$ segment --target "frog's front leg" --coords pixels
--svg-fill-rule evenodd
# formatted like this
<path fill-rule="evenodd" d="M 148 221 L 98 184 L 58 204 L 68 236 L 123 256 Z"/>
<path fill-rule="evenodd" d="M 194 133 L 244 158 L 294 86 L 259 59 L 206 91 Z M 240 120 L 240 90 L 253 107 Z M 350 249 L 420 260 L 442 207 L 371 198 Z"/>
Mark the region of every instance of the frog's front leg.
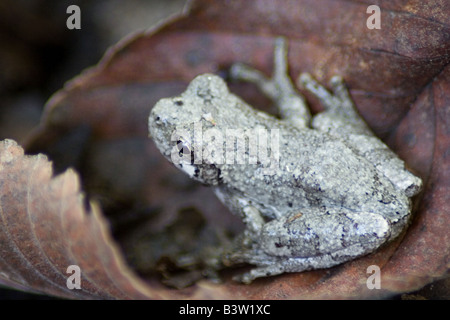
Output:
<path fill-rule="evenodd" d="M 246 225 L 246 229 L 245 233 L 258 234 L 265 222 L 264 218 L 258 209 L 254 206 L 250 200 L 246 198 L 242 195 L 236 190 L 230 190 L 230 188 L 222 185 L 214 189 L 216 196 L 220 199 L 222 203 L 226 206 L 235 214 L 239 216 Z"/>
<path fill-rule="evenodd" d="M 331 77 L 330 85 L 332 89 L 332 93 L 316 82 L 309 74 L 305 73 L 299 76 L 299 84 L 318 97 L 326 110 L 313 117 L 312 124 L 313 128 L 342 139 L 348 145 L 358 154 L 364 157 L 376 167 L 381 172 L 400 190 L 409 197 L 416 195 L 420 191 L 422 184 L 421 179 L 415 176 L 404 168 L 404 162 L 380 140 L 376 137 L 364 121 L 359 115 L 344 83 L 342 78 L 338 76 Z"/>
<path fill-rule="evenodd" d="M 237 277 L 240 281 L 248 283 L 256 278 L 270 276 L 288 272 L 300 272 L 315 269 L 328 268 L 342 263 L 371 252 L 389 239 L 391 232 L 390 222 L 382 216 L 371 212 L 360 212 L 356 213 L 346 209 L 331 209 L 305 208 L 299 212 L 290 214 L 279 219 L 273 220 L 265 224 L 258 235 L 252 239 L 253 246 L 248 245 L 248 238 L 245 246 L 228 256 L 228 260 L 232 262 L 245 262 L 258 266 L 249 272 Z"/>
<path fill-rule="evenodd" d="M 287 42 L 284 38 L 280 37 L 275 40 L 274 61 L 274 69 L 272 78 L 268 78 L 259 71 L 246 65 L 239 63 L 233 65 L 230 70 L 230 75 L 232 79 L 242 80 L 254 83 L 259 87 L 259 89 L 275 102 L 279 110 L 280 115 L 285 121 L 290 123 L 299 128 L 301 128 L 309 126 L 311 115 L 303 97 L 297 92 L 288 74 L 287 51 Z"/>

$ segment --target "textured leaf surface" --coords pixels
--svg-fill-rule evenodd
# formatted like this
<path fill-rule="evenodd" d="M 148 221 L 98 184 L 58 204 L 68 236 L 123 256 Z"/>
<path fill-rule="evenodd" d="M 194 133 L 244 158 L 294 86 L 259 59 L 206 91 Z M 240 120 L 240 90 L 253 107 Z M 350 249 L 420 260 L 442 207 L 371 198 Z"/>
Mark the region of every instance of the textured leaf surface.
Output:
<path fill-rule="evenodd" d="M 168 290 L 151 275 L 140 269 L 149 296 L 164 298 L 329 298 L 379 297 L 394 293 L 414 290 L 447 273 L 449 265 L 449 206 L 450 94 L 450 10 L 448 1 L 393 1 L 380 3 L 382 30 L 369 30 L 365 26 L 369 1 L 344 1 L 271 0 L 237 1 L 193 1 L 189 14 L 148 33 L 140 33 L 111 49 L 96 67 L 85 72 L 72 81 L 49 101 L 41 128 L 30 140 L 27 151 L 48 153 L 59 171 L 73 165 L 79 170 L 86 190 L 91 197 L 99 199 L 112 222 L 118 216 L 113 214 L 120 203 L 127 215 L 138 207 L 157 208 L 158 214 L 120 233 L 121 223 L 115 225 L 115 234 L 124 254 L 140 245 L 145 233 L 158 233 L 186 207 L 195 207 L 212 226 L 217 225 L 236 232 L 240 226 L 208 189 L 194 185 L 163 160 L 147 136 L 147 116 L 152 106 L 159 98 L 180 93 L 195 75 L 205 72 L 224 73 L 231 64 L 238 61 L 250 64 L 269 74 L 272 68 L 273 39 L 281 34 L 289 38 L 290 75 L 295 78 L 300 72 L 309 71 L 324 84 L 334 74 L 343 75 L 360 113 L 375 132 L 390 145 L 424 181 L 425 189 L 416 200 L 416 209 L 412 224 L 405 235 L 373 254 L 332 269 L 285 275 L 260 280 L 245 286 L 234 283 L 226 277 L 224 283 L 219 285 L 204 281 L 182 290 Z M 268 101 L 249 85 L 231 84 L 231 89 L 253 105 L 271 111 Z M 382 290 L 368 290 L 366 284 L 368 265 L 381 266 Z M 67 236 L 80 238 L 79 230 L 86 229 L 86 220 L 106 232 L 92 221 L 103 221 L 99 212 L 73 223 Z M 91 269 L 93 280 L 105 273 L 104 264 Z M 127 260 L 138 269 L 144 258 L 133 256 Z M 320 111 L 320 105 L 308 95 L 313 110 Z M 13 229 L 10 237 L 25 237 L 21 230 Z M 89 245 L 100 246 L 95 241 L 105 241 L 98 235 Z M 26 276 L 17 268 L 17 280 Z M 24 212 L 16 217 L 31 220 Z M 148 252 L 155 252 L 159 248 L 150 246 Z M 45 292 L 52 286 L 45 284 Z M 28 281 L 16 280 L 26 285 Z"/>
<path fill-rule="evenodd" d="M 97 207 L 87 210 L 79 189 L 79 179 L 75 171 L 69 170 L 63 174 L 53 178 L 51 164 L 44 156 L 24 156 L 23 149 L 11 140 L 3 140 L 0 145 L 0 282 L 19 289 L 26 289 L 63 297 L 78 298 L 126 298 L 144 296 L 143 286 L 125 265 L 109 235 L 108 226 Z M 67 288 L 67 279 L 73 273 L 66 270 L 70 265 L 78 265 L 81 270 L 81 290 Z"/>

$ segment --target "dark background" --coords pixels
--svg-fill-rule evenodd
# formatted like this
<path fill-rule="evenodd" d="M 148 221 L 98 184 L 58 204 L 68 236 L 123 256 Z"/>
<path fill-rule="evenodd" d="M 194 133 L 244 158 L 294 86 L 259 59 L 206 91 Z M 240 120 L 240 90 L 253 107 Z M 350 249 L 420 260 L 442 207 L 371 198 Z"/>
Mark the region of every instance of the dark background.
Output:
<path fill-rule="evenodd" d="M 84 0 L 78 1 L 56 0 L 1 0 L 0 5 L 0 94 L 0 139 L 11 138 L 21 144 L 31 131 L 38 123 L 45 103 L 54 92 L 63 87 L 65 83 L 86 68 L 94 65 L 98 62 L 108 47 L 112 45 L 131 32 L 146 29 L 169 16 L 183 10 L 185 0 L 130 0 L 126 1 L 112 0 Z M 71 15 L 66 13 L 67 7 L 74 4 L 81 8 L 81 30 L 69 30 L 66 26 L 66 20 Z"/>

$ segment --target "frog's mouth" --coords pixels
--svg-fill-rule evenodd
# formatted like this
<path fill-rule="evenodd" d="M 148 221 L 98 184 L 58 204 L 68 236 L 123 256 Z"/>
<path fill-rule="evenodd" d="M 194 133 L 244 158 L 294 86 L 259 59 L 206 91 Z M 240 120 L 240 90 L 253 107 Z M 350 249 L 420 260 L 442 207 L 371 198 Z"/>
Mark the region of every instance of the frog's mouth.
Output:
<path fill-rule="evenodd" d="M 200 182 L 205 185 L 210 186 L 216 186 L 222 183 L 223 179 L 222 172 L 220 168 L 213 164 L 198 164 L 182 162 L 176 165 L 177 167 L 188 175 L 193 179 Z"/>
<path fill-rule="evenodd" d="M 181 170 L 187 174 L 192 178 L 198 180 L 199 176 L 200 170 L 196 165 L 187 163 L 181 163 L 177 165 Z"/>

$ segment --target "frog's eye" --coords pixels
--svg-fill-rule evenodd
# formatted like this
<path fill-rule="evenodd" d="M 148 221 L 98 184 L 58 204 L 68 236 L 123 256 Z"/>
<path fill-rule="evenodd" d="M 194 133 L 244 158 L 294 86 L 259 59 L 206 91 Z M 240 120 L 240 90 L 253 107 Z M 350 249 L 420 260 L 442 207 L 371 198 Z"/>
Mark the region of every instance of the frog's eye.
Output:
<path fill-rule="evenodd" d="M 182 157 L 185 155 L 190 154 L 190 152 L 191 152 L 189 143 L 188 143 L 184 140 L 181 139 L 177 141 L 177 145 L 179 152 L 178 152 L 180 157 Z"/>
<path fill-rule="evenodd" d="M 183 106 L 184 104 L 185 103 L 181 100 L 178 100 L 174 101 L 174 104 L 178 106 Z"/>
<path fill-rule="evenodd" d="M 185 158 L 187 163 L 189 160 L 192 165 L 194 162 L 194 152 L 189 143 L 185 140 L 181 138 L 177 141 L 178 155 L 179 153 L 180 158 Z"/>

